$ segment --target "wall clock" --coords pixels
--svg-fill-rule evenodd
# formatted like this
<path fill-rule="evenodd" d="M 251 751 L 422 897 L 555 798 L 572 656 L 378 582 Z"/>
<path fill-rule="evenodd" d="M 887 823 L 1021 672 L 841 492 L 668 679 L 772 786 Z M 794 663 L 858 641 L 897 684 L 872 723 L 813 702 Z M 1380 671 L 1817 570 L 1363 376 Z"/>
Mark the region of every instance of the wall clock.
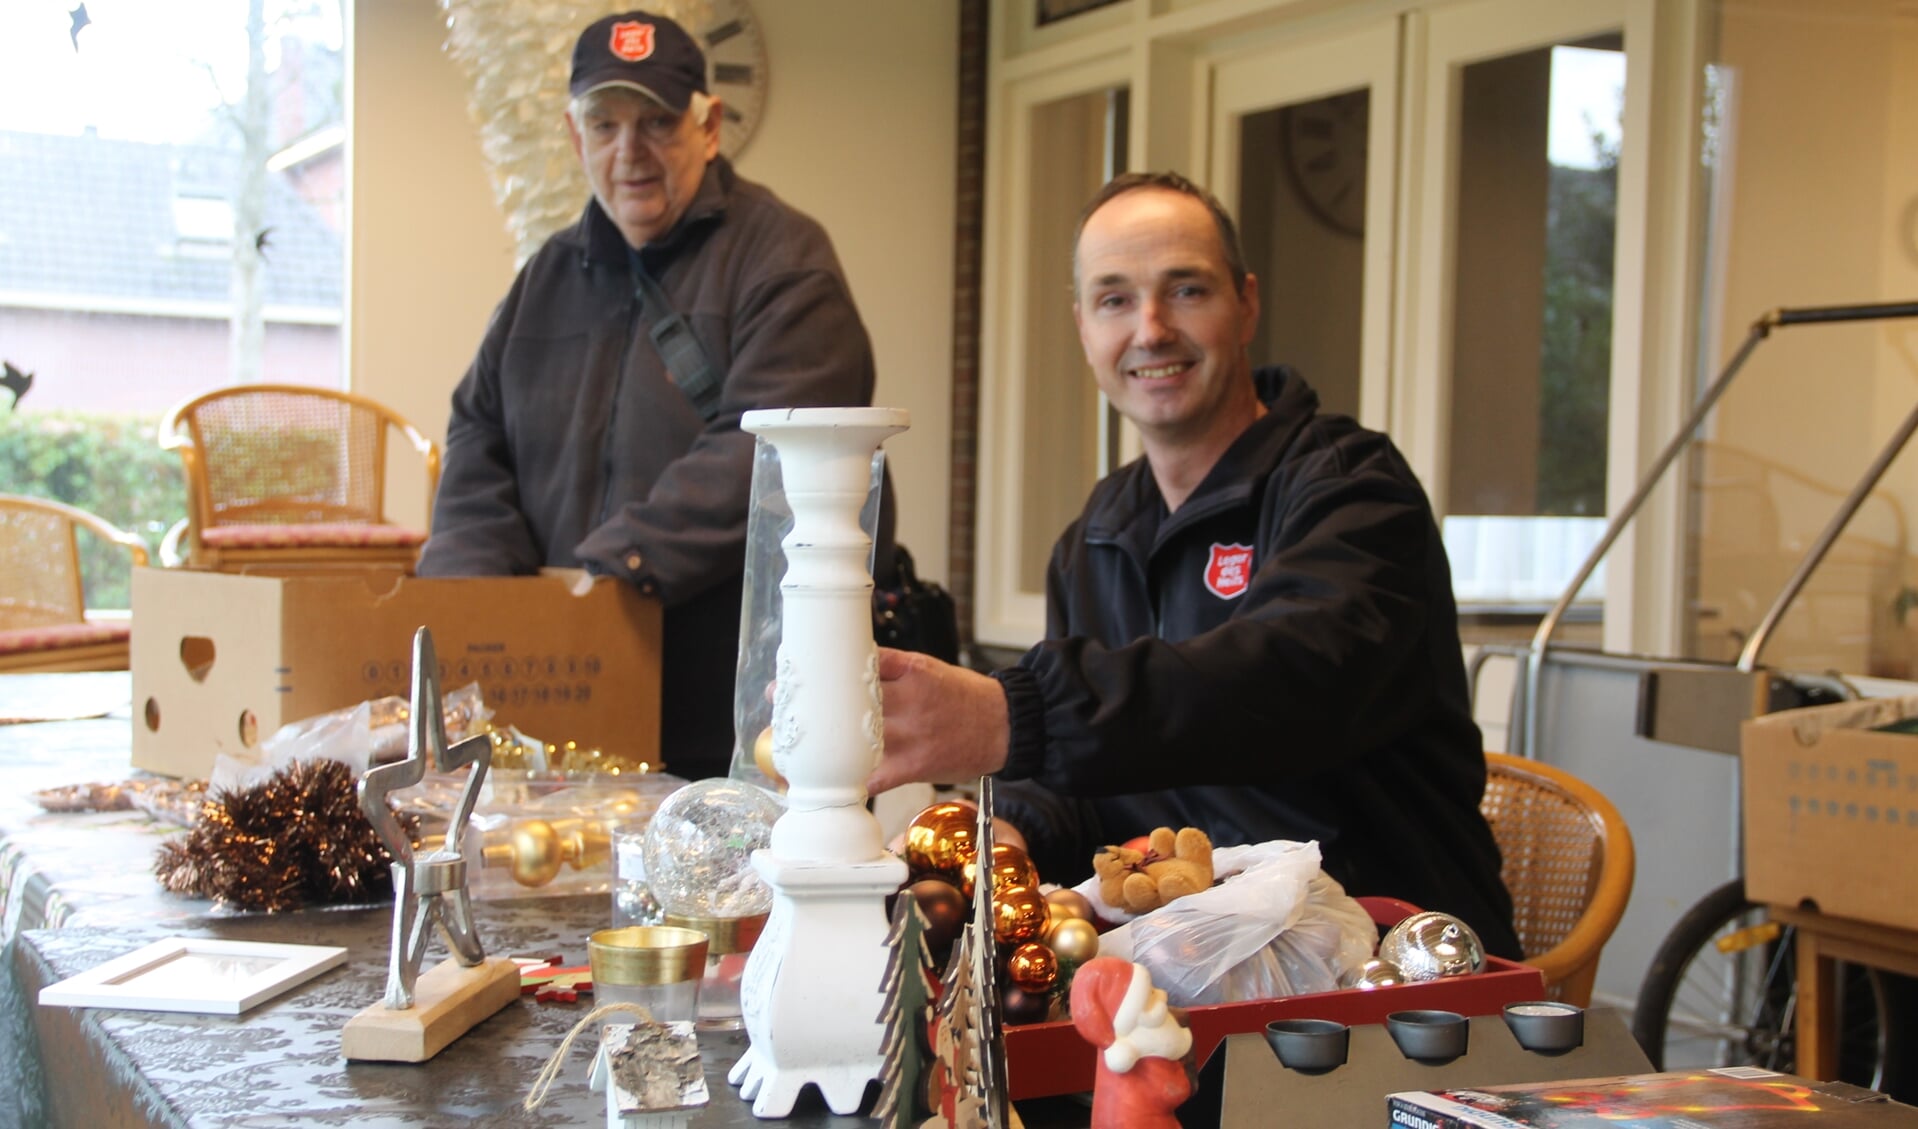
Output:
<path fill-rule="evenodd" d="M 763 30 L 747 0 L 707 0 L 708 21 L 695 32 L 707 54 L 710 92 L 722 102 L 721 153 L 730 159 L 737 159 L 750 140 L 764 112 L 769 80 L 768 60 Z"/>
<path fill-rule="evenodd" d="M 1290 180 L 1308 211 L 1334 230 L 1356 237 L 1363 237 L 1366 202 L 1366 159 L 1368 135 L 1369 90 L 1362 89 L 1285 107 L 1282 114 L 1281 138 L 1283 162 Z"/>

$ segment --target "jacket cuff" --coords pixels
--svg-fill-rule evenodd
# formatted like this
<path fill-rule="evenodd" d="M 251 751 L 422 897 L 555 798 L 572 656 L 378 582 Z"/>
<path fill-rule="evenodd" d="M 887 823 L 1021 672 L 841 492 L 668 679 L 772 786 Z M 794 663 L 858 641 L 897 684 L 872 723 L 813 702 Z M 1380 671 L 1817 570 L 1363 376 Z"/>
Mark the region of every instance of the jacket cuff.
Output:
<path fill-rule="evenodd" d="M 658 586 L 643 555 L 637 546 L 620 547 L 602 531 L 596 531 L 575 548 L 575 556 L 586 570 L 592 574 L 617 577 L 632 583 L 643 595 L 658 596 Z"/>
<path fill-rule="evenodd" d="M 991 676 L 999 682 L 1006 695 L 1009 726 L 1008 757 L 999 775 L 1006 779 L 1026 779 L 1038 775 L 1044 764 L 1045 742 L 1044 703 L 1037 678 L 1032 672 L 1018 666 L 992 672 Z"/>

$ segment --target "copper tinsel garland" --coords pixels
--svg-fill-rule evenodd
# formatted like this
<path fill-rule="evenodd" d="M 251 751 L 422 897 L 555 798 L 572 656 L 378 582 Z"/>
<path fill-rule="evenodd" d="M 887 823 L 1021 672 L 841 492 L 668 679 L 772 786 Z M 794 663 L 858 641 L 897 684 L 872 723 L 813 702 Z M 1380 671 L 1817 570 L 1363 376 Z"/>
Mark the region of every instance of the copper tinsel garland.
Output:
<path fill-rule="evenodd" d="M 200 818 L 187 835 L 161 845 L 154 870 L 165 889 L 248 910 L 283 913 L 311 903 L 359 903 L 391 898 L 390 856 L 359 809 L 353 770 L 339 761 L 316 759 L 292 763 L 261 784 L 227 792 L 203 802 Z M 402 812 L 399 820 L 410 838 L 418 836 L 418 816 Z"/>

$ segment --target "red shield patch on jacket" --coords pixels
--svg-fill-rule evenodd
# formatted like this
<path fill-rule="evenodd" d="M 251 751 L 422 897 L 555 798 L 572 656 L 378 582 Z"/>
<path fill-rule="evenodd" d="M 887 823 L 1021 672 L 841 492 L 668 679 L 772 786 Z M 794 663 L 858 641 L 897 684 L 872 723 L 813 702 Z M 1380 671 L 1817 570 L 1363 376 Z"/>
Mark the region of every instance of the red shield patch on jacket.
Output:
<path fill-rule="evenodd" d="M 616 57 L 631 62 L 640 61 L 650 56 L 654 50 L 654 24 L 638 22 L 617 22 L 611 29 L 610 50 Z"/>
<path fill-rule="evenodd" d="M 1253 550 L 1251 546 L 1239 544 L 1226 545 L 1215 543 L 1210 547 L 1210 557 L 1205 570 L 1204 579 L 1206 588 L 1221 599 L 1231 599 L 1242 595 L 1249 585 L 1252 568 Z"/>

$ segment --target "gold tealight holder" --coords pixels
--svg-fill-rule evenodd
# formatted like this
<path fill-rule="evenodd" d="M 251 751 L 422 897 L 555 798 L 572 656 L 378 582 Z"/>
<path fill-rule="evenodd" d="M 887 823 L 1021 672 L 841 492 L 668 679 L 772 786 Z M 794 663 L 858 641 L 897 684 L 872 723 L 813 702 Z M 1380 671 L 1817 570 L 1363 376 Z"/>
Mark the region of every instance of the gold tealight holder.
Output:
<path fill-rule="evenodd" d="M 708 917 L 668 914 L 663 918 L 667 926 L 699 932 L 710 940 L 697 1005 L 697 1026 L 704 1030 L 732 1030 L 743 1026 L 740 992 L 742 979 L 748 955 L 765 926 L 769 914 L 762 913 L 740 917 Z"/>
<path fill-rule="evenodd" d="M 631 1003 L 646 1007 L 659 1022 L 690 1021 L 697 1017 L 699 985 L 705 972 L 709 947 L 708 935 L 691 929 L 669 926 L 626 926 L 595 931 L 589 936 L 588 951 L 596 1003 Z"/>

